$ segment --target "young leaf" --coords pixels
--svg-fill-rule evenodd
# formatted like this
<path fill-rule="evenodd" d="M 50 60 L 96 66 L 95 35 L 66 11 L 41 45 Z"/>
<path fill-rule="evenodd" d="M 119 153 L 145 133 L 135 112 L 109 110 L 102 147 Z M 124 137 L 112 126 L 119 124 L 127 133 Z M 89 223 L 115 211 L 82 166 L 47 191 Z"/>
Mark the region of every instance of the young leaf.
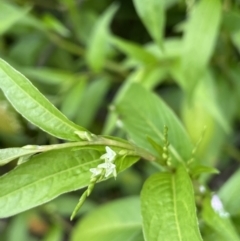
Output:
<path fill-rule="evenodd" d="M 204 201 L 203 206 L 202 216 L 207 225 L 217 233 L 223 240 L 230 241 L 228 240 L 235 241 L 240 241 L 240 239 L 230 219 L 229 214 L 225 212 L 222 210 L 215 210 L 213 209 L 214 205 L 215 205 L 217 209 L 221 206 L 218 202 L 220 202 L 220 200 L 215 200 L 214 199 L 215 203 L 210 198 L 206 198 Z"/>
<path fill-rule="evenodd" d="M 134 0 L 135 7 L 139 16 L 153 39 L 158 45 L 162 47 L 162 43 L 164 27 L 165 23 L 164 4 L 164 0 Z"/>
<path fill-rule="evenodd" d="M 190 17 L 187 24 L 184 35 L 183 43 L 182 60 L 182 65 L 185 78 L 188 82 L 188 86 L 193 87 L 201 74 L 203 70 L 207 65 L 213 52 L 216 40 L 221 19 L 221 0 L 203 0 L 195 5 L 190 13 Z"/>
<path fill-rule="evenodd" d="M 107 49 L 107 43 L 109 32 L 109 26 L 114 15 L 118 8 L 118 6 L 116 5 L 111 5 L 103 14 L 98 20 L 95 27 L 94 28 L 92 33 L 87 51 L 87 60 L 89 65 L 93 70 L 97 72 L 101 70 L 104 67 Z"/>
<path fill-rule="evenodd" d="M 145 183 L 141 195 L 141 208 L 143 219 L 143 224 L 144 236 L 146 241 L 162 241 L 160 240 L 169 241 L 201 241 L 202 239 L 199 230 L 197 220 L 193 189 L 192 184 L 187 172 L 183 166 L 179 166 L 178 170 L 174 173 L 159 173 L 152 175 Z"/>
<path fill-rule="evenodd" d="M 148 141 L 147 136 L 151 137 L 156 143 L 162 144 L 164 124 L 168 126 L 169 132 L 169 140 L 170 144 L 169 149 L 175 159 L 181 162 L 186 161 L 190 158 L 191 152 L 193 148 L 188 136 L 182 125 L 169 107 L 157 96 L 148 91 L 138 84 L 132 83 L 116 106 L 116 110 L 120 117 L 124 130 L 126 130 L 131 139 L 139 146 L 147 150 L 153 154 L 156 154 L 156 151 Z"/>
<path fill-rule="evenodd" d="M 76 125 L 69 120 L 56 108 L 34 87 L 28 79 L 9 65 L 4 60 L 0 59 L 0 88 L 16 110 L 28 120 L 38 127 L 52 135 L 65 140 L 74 141 L 79 140 L 77 136 L 73 133 L 76 131 L 81 131 L 85 130 L 84 128 Z"/>
<path fill-rule="evenodd" d="M 101 151 L 85 149 L 76 150 L 76 148 L 66 148 L 64 149 L 51 151 L 34 156 L 30 161 L 24 163 L 0 178 L 0 218 L 7 217 L 29 209 L 49 201 L 63 193 L 64 193 L 88 186 L 91 174 L 89 169 L 95 167 L 102 162 L 99 157 L 104 153 Z M 118 171 L 122 171 L 130 166 L 139 159 L 136 157 L 128 156 L 123 163 L 120 156 L 115 160 L 120 163 Z"/>
<path fill-rule="evenodd" d="M 200 175 L 204 173 L 217 174 L 219 174 L 219 171 L 215 168 L 207 166 L 201 165 L 197 165 L 191 168 L 191 173 L 194 178 L 196 178 Z"/>
<path fill-rule="evenodd" d="M 143 241 L 141 216 L 140 213 L 140 205 L 139 198 L 135 197 L 132 197 L 112 202 L 101 207 L 92 212 L 81 220 L 74 229 L 71 241 L 85 240 L 104 241 L 110 240 L 113 241 Z"/>

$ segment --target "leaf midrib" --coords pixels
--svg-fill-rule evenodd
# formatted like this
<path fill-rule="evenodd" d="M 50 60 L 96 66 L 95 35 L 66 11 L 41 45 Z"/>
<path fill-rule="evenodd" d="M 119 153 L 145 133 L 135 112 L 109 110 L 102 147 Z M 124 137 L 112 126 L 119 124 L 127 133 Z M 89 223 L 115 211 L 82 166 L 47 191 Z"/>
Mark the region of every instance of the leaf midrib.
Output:
<path fill-rule="evenodd" d="M 174 215 L 176 227 L 177 232 L 179 240 L 179 241 L 183 241 L 182 238 L 181 230 L 179 224 L 178 217 L 177 213 L 178 214 L 176 199 L 177 194 L 176 193 L 176 185 L 175 180 L 176 176 L 175 175 L 177 174 L 171 176 L 172 189 L 173 203 L 173 205 Z"/>

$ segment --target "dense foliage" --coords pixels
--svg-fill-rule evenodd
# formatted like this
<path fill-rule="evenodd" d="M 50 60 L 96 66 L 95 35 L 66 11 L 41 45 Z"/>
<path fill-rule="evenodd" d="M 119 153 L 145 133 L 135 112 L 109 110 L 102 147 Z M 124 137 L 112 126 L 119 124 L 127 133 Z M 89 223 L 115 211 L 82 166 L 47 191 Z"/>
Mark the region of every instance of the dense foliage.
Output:
<path fill-rule="evenodd" d="M 240 202 L 239 189 L 240 173 L 239 168 L 240 154 L 239 149 L 240 57 L 240 5 L 238 0 L 134 0 L 130 1 L 90 0 L 1 0 L 0 5 L 0 149 L 0 219 L 0 238 L 5 241 L 33 241 L 37 240 L 52 241 L 62 240 L 127 241 L 231 241 L 240 241 Z"/>

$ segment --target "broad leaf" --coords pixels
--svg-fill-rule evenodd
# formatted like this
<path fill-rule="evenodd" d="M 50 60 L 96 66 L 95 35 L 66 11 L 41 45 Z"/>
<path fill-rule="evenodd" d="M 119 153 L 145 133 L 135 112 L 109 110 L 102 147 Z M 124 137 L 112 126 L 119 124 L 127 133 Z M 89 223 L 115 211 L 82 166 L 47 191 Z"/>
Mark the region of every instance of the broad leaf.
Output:
<path fill-rule="evenodd" d="M 119 116 L 124 128 L 132 141 L 137 145 L 150 152 L 157 155 L 156 151 L 148 141 L 146 137 L 150 137 L 157 143 L 162 144 L 164 125 L 168 127 L 169 131 L 168 135 L 170 144 L 170 150 L 175 159 L 181 162 L 186 161 L 190 158 L 192 149 L 193 148 L 188 136 L 183 127 L 175 115 L 169 107 L 157 96 L 148 91 L 138 84 L 133 83 L 127 90 L 122 98 L 116 106 L 116 110 Z"/>
<path fill-rule="evenodd" d="M 221 208 L 220 199 L 215 199 L 210 200 L 210 198 L 206 198 L 204 201 L 203 206 L 203 210 L 202 214 L 203 218 L 207 225 L 217 233 L 223 240 L 227 241 L 231 240 L 232 241 L 239 241 L 240 239 L 231 221 L 228 213 L 227 213 Z M 214 205 L 216 208 L 216 210 L 213 209 Z"/>
<path fill-rule="evenodd" d="M 188 174 L 184 168 L 181 165 L 175 173 L 159 173 L 152 175 L 145 183 L 141 195 L 141 207 L 143 219 L 143 224 L 144 236 L 146 241 L 201 241 L 202 239 L 199 230 L 197 220 L 194 196 L 192 184 Z"/>
<path fill-rule="evenodd" d="M 103 151 L 93 150 L 87 150 L 72 148 L 66 148 L 64 149 L 51 151 L 34 156 L 30 161 L 24 163 L 0 178 L 0 216 L 1 218 L 10 216 L 39 205 L 51 200 L 61 194 L 81 188 L 82 188 L 89 184 L 91 174 L 89 170 L 90 168 L 95 167 L 101 162 L 100 157 L 103 153 Z M 116 159 L 118 173 L 132 165 L 139 158 L 130 156 L 125 158 L 123 161 L 121 157 Z"/>
<path fill-rule="evenodd" d="M 113 17 L 119 6 L 115 5 L 111 5 L 100 17 L 97 22 L 92 32 L 87 51 L 87 60 L 89 65 L 93 70 L 98 72 L 99 71 L 104 67 L 106 57 L 107 47 L 107 40 L 108 40 L 110 24 Z"/>
<path fill-rule="evenodd" d="M 158 45 L 162 47 L 162 43 L 164 27 L 165 23 L 164 2 L 166 1 L 160 0 L 134 0 L 135 7 L 139 16 L 153 39 Z"/>
<path fill-rule="evenodd" d="M 113 241 L 143 241 L 142 230 L 142 225 L 140 211 L 140 205 L 139 198 L 135 197 L 131 197 L 109 203 L 97 209 L 82 219 L 80 221 L 75 228 L 72 236 L 71 241 L 85 240 L 104 241 L 110 240 Z"/>
<path fill-rule="evenodd" d="M 182 60 L 182 65 L 186 83 L 187 87 L 189 88 L 193 87 L 201 74 L 203 70 L 207 65 L 213 52 L 216 40 L 221 19 L 221 0 L 202 0 L 194 6 L 190 13 L 190 17 L 187 24 L 184 35 L 183 43 Z"/>
<path fill-rule="evenodd" d="M 73 133 L 78 130 L 82 131 L 86 129 L 76 125 L 69 120 L 56 108 L 34 87 L 28 79 L 17 71 L 4 61 L 5 60 L 0 59 L 0 88 L 4 93 L 7 98 L 18 112 L 29 121 L 43 130 L 56 137 L 63 139 L 72 141 L 79 140 L 77 136 Z"/>

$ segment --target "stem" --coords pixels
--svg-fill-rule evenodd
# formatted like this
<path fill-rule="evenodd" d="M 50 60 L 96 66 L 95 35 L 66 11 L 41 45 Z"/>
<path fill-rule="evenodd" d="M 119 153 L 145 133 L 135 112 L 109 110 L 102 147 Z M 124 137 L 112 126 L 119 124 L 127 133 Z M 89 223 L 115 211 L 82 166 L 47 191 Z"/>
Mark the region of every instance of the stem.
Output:
<path fill-rule="evenodd" d="M 58 144 L 49 145 L 37 146 L 33 149 L 33 153 L 37 153 L 67 148 L 72 147 L 96 146 L 108 146 L 122 148 L 126 150 L 128 150 L 128 155 L 137 156 L 139 156 L 146 160 L 151 161 L 155 161 L 156 157 L 151 154 L 143 149 L 139 147 L 137 147 L 129 143 L 123 142 L 116 140 L 105 138 L 107 137 L 98 136 L 95 140 L 89 141 L 84 141 L 68 143 Z M 28 149 L 27 145 L 25 148 Z"/>

